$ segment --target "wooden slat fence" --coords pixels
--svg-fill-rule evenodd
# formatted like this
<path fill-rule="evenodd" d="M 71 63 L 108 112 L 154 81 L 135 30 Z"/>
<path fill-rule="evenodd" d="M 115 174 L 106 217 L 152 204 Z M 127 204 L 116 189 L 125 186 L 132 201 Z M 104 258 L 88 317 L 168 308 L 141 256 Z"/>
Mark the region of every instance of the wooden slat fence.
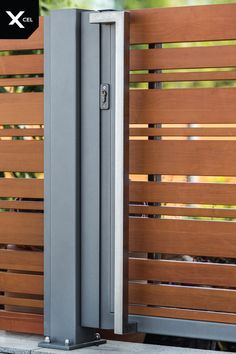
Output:
<path fill-rule="evenodd" d="M 43 334 L 43 133 L 43 21 L 41 17 L 39 29 L 27 40 L 0 40 L 0 159 L 0 290 L 0 329 L 12 331 Z"/>
<path fill-rule="evenodd" d="M 236 55 L 236 4 L 175 8 L 150 9 L 131 11 L 130 42 L 132 46 L 130 54 L 130 180 L 129 291 L 130 313 L 140 315 L 230 323 L 236 323 L 236 169 L 235 165 L 236 147 Z"/>

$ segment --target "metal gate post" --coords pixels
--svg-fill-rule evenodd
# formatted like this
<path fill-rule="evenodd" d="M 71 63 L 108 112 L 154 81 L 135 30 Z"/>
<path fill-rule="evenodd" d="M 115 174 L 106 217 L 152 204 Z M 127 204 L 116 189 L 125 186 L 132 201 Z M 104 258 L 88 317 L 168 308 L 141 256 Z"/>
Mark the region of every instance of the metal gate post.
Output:
<path fill-rule="evenodd" d="M 40 346 L 67 350 L 91 345 L 105 343 L 96 334 L 94 329 L 81 327 L 81 206 L 81 156 L 82 150 L 80 137 L 81 131 L 81 46 L 82 12 L 78 10 L 61 10 L 52 12 L 50 16 L 45 19 L 45 140 L 45 340 L 38 345 Z M 95 35 L 95 41 L 98 34 L 98 26 L 93 27 L 88 23 Z"/>
<path fill-rule="evenodd" d="M 114 328 L 116 333 L 121 334 L 137 327 L 128 325 L 128 276 L 127 272 L 128 208 L 128 70 L 129 41 L 128 12 L 93 12 L 74 10 L 61 10 L 52 12 L 45 22 L 45 196 L 45 340 L 40 346 L 61 349 L 70 349 L 104 343 L 95 332 L 95 328 Z"/>

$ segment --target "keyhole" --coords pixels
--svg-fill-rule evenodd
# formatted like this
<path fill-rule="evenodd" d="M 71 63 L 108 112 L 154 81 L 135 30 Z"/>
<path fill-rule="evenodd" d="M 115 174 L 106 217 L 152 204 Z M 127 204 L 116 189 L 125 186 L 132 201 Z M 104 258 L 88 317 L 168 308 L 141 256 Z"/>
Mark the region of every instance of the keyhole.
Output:
<path fill-rule="evenodd" d="M 102 104 L 105 104 L 106 102 L 107 94 L 106 90 L 102 90 L 102 94 L 101 92 L 102 98 Z"/>

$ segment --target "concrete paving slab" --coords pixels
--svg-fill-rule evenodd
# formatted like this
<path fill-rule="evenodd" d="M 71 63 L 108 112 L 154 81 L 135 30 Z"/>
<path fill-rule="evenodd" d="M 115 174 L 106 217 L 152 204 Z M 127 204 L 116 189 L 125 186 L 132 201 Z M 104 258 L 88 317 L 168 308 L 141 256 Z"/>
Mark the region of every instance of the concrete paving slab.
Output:
<path fill-rule="evenodd" d="M 21 354 L 30 354 L 33 350 L 38 348 L 38 342 L 43 339 L 41 338 L 43 337 L 39 336 L 25 334 L 9 333 L 11 332 L 0 331 L 0 353 Z"/>
<path fill-rule="evenodd" d="M 107 344 L 91 347 L 73 350 L 72 353 L 75 354 L 142 354 L 208 354 L 220 353 L 214 351 L 195 349 L 175 347 L 171 347 L 147 344 L 113 341 L 108 341 Z M 39 336 L 29 335 L 16 334 L 2 331 L 0 331 L 0 353 L 21 354 L 59 354 L 68 353 L 68 351 L 62 351 L 60 350 L 39 348 L 38 344 L 43 338 Z M 223 354 L 227 352 L 219 352 Z"/>
<path fill-rule="evenodd" d="M 125 342 L 111 341 L 106 342 L 108 343 L 95 347 L 91 347 L 80 349 L 73 350 L 73 354 L 133 354 L 191 354 L 209 354 L 220 353 L 214 351 L 204 350 L 185 348 L 161 346 L 157 345 L 145 344 Z M 36 354 L 61 354 L 60 350 L 39 349 L 33 352 Z M 227 353 L 225 352 L 219 352 L 222 353 Z"/>

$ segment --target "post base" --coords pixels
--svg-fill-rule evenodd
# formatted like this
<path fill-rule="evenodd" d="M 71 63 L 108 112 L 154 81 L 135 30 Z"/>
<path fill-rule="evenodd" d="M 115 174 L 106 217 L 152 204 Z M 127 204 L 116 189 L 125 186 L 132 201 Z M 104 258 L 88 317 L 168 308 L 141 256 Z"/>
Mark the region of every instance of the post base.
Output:
<path fill-rule="evenodd" d="M 82 348 L 92 346 L 96 346 L 107 343 L 105 339 L 99 339 L 97 340 L 93 340 L 93 341 L 76 344 L 67 345 L 63 344 L 55 343 L 48 343 L 43 341 L 38 344 L 39 347 L 51 349 L 66 350 L 70 350 Z"/>

